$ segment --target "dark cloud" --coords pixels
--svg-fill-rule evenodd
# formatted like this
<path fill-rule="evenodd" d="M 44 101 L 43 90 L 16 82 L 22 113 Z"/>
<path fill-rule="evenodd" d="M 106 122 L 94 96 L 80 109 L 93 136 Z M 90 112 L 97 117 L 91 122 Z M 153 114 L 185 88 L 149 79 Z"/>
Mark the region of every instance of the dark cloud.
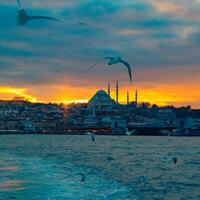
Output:
<path fill-rule="evenodd" d="M 134 69 L 139 69 L 143 70 L 151 68 L 155 68 L 159 69 L 166 68 L 173 69 L 173 66 L 177 66 L 181 69 L 189 65 L 191 66 L 200 64 L 200 58 L 197 52 L 200 52 L 200 35 L 199 37 L 200 25 L 196 22 L 200 17 L 198 11 L 197 4 L 200 6 L 195 0 L 190 1 L 190 5 L 185 1 L 181 3 L 181 0 L 172 1 L 170 0 L 165 1 L 165 7 L 158 1 L 147 1 L 143 0 L 131 1 L 101 0 L 85 0 L 81 1 L 77 0 L 71 1 L 60 0 L 42 1 L 37 0 L 23 2 L 23 5 L 29 14 L 49 15 L 60 19 L 60 22 L 35 21 L 29 23 L 24 27 L 17 26 L 16 21 L 17 4 L 13 1 L 6 1 L 0 0 L 0 62 L 1 80 L 2 84 L 11 80 L 18 84 L 23 83 L 32 84 L 60 82 L 64 75 L 79 78 L 78 84 L 85 86 L 91 75 L 95 78 L 104 77 L 107 75 L 104 64 L 100 65 L 97 71 L 87 72 L 88 68 L 98 60 L 105 56 L 118 55 L 124 57 L 132 64 Z M 78 22 L 87 22 L 90 26 L 79 26 L 68 23 L 69 21 Z M 124 77 L 122 69 L 117 67 L 115 73 L 117 78 Z M 175 11 L 172 16 L 171 10 Z M 71 85 L 76 84 L 71 81 Z"/>

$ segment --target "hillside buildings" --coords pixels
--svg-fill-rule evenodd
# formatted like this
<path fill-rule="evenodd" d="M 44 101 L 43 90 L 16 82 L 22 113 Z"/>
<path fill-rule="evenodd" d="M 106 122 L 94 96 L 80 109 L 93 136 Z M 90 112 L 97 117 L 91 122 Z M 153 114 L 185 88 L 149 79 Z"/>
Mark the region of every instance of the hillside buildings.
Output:
<path fill-rule="evenodd" d="M 135 91 L 135 100 L 131 101 L 128 91 L 127 93 L 127 100 L 126 104 L 120 104 L 119 101 L 120 90 L 119 83 L 117 80 L 115 91 L 115 100 L 111 96 L 111 90 L 110 83 L 108 83 L 108 88 L 107 92 L 103 90 L 97 91 L 87 104 L 72 104 L 67 106 L 63 105 L 35 103 L 32 103 L 21 100 L 5 101 L 0 101 L 0 133 L 5 133 L 5 131 L 22 131 L 35 133 L 40 132 L 44 133 L 48 132 L 63 131 L 74 129 L 96 129 L 124 130 L 128 127 L 131 128 L 150 128 L 161 127 L 175 128 L 181 132 L 186 129 L 188 130 L 193 128 L 200 129 L 200 110 L 194 110 L 189 107 L 176 108 L 172 106 L 160 107 L 153 105 L 152 106 L 147 103 L 138 103 L 138 90 Z"/>

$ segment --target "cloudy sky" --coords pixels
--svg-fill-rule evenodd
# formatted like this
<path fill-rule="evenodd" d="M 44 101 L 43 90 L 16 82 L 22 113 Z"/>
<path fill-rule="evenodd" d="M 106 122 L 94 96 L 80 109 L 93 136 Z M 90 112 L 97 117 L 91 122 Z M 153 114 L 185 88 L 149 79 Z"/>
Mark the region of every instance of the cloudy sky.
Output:
<path fill-rule="evenodd" d="M 120 100 L 125 102 L 128 89 L 133 100 L 135 88 L 139 89 L 139 100 L 158 104 L 191 105 L 200 108 L 200 0 L 83 0 L 20 0 L 28 15 L 42 15 L 56 17 L 61 21 L 31 21 L 24 26 L 17 25 L 16 19 L 18 7 L 15 0 L 0 0 L 0 99 L 10 99 L 17 95 L 26 95 L 33 99 L 40 101 L 69 101 L 89 99 L 98 89 L 106 89 L 109 80 L 113 89 L 112 94 L 114 99 L 115 82 L 118 78 L 120 85 Z M 121 56 L 132 65 L 134 83 L 129 83 L 126 69 L 120 65 L 107 67 L 105 61 L 91 71 L 87 69 L 104 56 Z M 84 22 L 89 25 L 77 25 L 69 22 Z"/>

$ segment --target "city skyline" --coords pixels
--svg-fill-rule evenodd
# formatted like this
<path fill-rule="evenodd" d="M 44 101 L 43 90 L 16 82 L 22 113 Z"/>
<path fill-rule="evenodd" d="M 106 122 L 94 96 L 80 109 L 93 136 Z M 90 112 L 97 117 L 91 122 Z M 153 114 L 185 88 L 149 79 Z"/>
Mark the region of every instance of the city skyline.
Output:
<path fill-rule="evenodd" d="M 129 90 L 130 100 L 134 100 L 134 90 L 139 89 L 139 102 L 149 102 L 153 104 L 182 106 L 183 105 L 191 105 L 195 108 L 200 108 L 200 65 L 200 58 L 198 54 L 200 47 L 200 26 L 199 22 L 200 16 L 200 1 L 172 0 L 163 1 L 149 0 L 117 2 L 113 0 L 92 0 L 83 1 L 77 0 L 71 1 L 55 0 L 41 2 L 38 0 L 21 2 L 24 8 L 33 15 L 48 15 L 58 18 L 60 22 L 35 21 L 21 27 L 16 24 L 17 6 L 16 1 L 0 1 L 0 11 L 1 15 L 0 24 L 0 99 L 11 99 L 16 96 L 25 96 L 33 101 L 56 102 L 64 102 L 89 100 L 97 90 L 102 89 L 107 90 L 107 82 L 111 82 L 111 96 L 115 99 L 115 81 L 119 80 L 120 87 L 119 102 L 126 102 L 127 92 Z M 117 65 L 109 68 L 104 62 L 91 71 L 87 69 L 103 57 L 117 55 L 124 57 L 131 64 L 133 72 L 133 84 L 129 83 L 126 70 Z M 67 22 L 84 22 L 89 25 L 74 25 Z"/>

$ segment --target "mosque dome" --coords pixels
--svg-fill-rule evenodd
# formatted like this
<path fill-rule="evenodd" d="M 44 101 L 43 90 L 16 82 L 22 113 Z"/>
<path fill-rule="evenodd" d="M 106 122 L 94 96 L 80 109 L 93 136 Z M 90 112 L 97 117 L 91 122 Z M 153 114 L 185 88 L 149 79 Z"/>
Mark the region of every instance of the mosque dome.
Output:
<path fill-rule="evenodd" d="M 104 90 L 101 90 L 97 91 L 97 92 L 95 96 L 107 96 L 107 94 Z"/>
<path fill-rule="evenodd" d="M 100 90 L 89 100 L 88 105 L 88 109 L 91 110 L 97 110 L 106 111 L 110 111 L 114 109 L 115 106 L 116 108 L 116 103 L 104 90 Z"/>

